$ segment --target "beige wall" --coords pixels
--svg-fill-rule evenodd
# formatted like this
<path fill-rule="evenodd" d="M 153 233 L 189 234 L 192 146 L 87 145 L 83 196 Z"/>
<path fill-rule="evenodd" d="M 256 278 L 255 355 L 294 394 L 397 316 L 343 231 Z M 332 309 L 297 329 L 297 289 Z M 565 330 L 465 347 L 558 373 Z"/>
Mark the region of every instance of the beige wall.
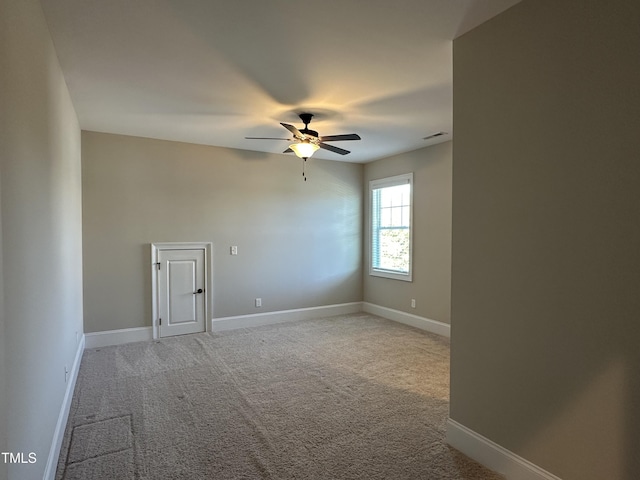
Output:
<path fill-rule="evenodd" d="M 37 463 L 6 466 L 0 462 L 0 477 L 18 480 L 42 478 L 65 391 L 65 366 L 71 368 L 77 349 L 76 332 L 82 335 L 81 196 L 80 130 L 38 0 L 2 0 L 0 5 L 0 166 L 2 271 L 4 302 L 2 316 L 4 328 L 0 342 L 4 355 L 5 373 L 0 414 L 3 418 L 2 434 L 7 439 L 2 451 L 36 453 Z"/>
<path fill-rule="evenodd" d="M 446 142 L 441 144 L 386 158 L 365 165 L 365 223 L 366 227 L 364 247 L 364 301 L 450 324 L 451 223 L 452 142 Z M 413 277 L 412 282 L 370 276 L 368 272 L 370 258 L 369 237 L 369 216 L 368 181 L 409 172 L 414 172 Z M 416 299 L 416 308 L 411 308 L 411 299 Z"/>
<path fill-rule="evenodd" d="M 5 324 L 4 293 L 3 268 L 2 253 L 3 255 L 2 226 L 2 219 L 1 214 L 2 210 L 1 177 L 2 173 L 0 167 L 0 452 L 8 452 L 7 424 L 8 410 L 8 398 L 5 361 L 5 343 L 6 339 Z M 6 480 L 8 471 L 7 465 L 0 463 L 0 480 Z M 5 40 L 0 33 L 0 41 Z"/>
<path fill-rule="evenodd" d="M 83 132 L 83 201 L 85 328 L 90 332 L 151 325 L 150 242 L 213 241 L 213 282 L 214 294 L 213 317 L 221 317 L 361 301 L 362 165 L 314 159 L 307 161 L 307 182 L 302 181 L 301 160 L 296 157 L 90 132 Z M 238 256 L 231 256 L 228 251 L 232 245 L 238 246 Z M 253 301 L 262 297 L 263 308 L 256 308 Z"/>
<path fill-rule="evenodd" d="M 603 2 L 593 0 L 526 0 L 454 42 L 454 123 L 451 384 L 451 418 L 565 480 L 637 479 L 640 468 L 640 292 L 640 138 L 639 131 L 640 93 L 640 3 L 635 0 Z"/>

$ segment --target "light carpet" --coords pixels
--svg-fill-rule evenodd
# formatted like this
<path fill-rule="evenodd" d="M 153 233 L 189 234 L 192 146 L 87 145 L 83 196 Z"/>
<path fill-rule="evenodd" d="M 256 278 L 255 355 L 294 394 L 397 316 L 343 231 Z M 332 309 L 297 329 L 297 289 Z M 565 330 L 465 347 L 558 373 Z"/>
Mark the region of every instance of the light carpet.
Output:
<path fill-rule="evenodd" d="M 92 349 L 84 352 L 57 470 L 56 480 L 116 479 L 120 480 L 235 479 L 313 480 L 318 479 L 425 479 L 496 480 L 502 478 L 447 446 L 444 439 L 448 407 L 449 371 L 449 340 L 371 315 L 363 313 L 209 334 L 198 334 L 166 338 L 158 341 Z"/>

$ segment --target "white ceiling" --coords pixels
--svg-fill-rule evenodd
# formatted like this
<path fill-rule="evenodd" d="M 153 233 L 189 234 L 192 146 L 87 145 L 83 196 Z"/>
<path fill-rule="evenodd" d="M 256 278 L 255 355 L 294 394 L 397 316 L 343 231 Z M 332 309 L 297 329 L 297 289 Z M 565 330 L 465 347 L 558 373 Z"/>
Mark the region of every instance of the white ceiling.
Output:
<path fill-rule="evenodd" d="M 222 0 L 41 0 L 62 67 L 82 129 L 276 153 L 284 151 L 288 142 L 248 140 L 244 136 L 288 138 L 288 133 L 278 122 L 292 123 L 302 129 L 297 113 L 307 111 L 316 115 L 310 126 L 322 135 L 359 133 L 363 140 L 332 144 L 353 151 L 345 157 L 321 150 L 313 158 L 365 162 L 452 139 L 452 39 L 521 1 L 517 0 Z M 427 142 L 422 138 L 438 130 L 449 134 Z"/>

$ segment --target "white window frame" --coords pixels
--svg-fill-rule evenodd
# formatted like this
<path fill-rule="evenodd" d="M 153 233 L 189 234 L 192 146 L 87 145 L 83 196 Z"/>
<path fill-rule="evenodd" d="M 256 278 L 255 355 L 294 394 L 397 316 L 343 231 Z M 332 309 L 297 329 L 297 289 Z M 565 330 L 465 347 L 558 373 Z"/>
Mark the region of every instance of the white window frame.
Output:
<path fill-rule="evenodd" d="M 413 200 L 413 172 L 408 173 L 369 181 L 369 220 L 368 233 L 369 255 L 369 275 L 411 282 L 413 270 L 412 266 L 413 236 L 414 225 L 413 220 L 414 201 Z M 373 229 L 374 225 L 373 222 L 375 213 L 373 203 L 373 192 L 377 189 L 405 184 L 410 184 L 410 202 L 409 235 L 409 264 L 407 273 L 397 271 L 378 268 L 374 268 L 373 263 L 373 246 L 374 236 Z"/>

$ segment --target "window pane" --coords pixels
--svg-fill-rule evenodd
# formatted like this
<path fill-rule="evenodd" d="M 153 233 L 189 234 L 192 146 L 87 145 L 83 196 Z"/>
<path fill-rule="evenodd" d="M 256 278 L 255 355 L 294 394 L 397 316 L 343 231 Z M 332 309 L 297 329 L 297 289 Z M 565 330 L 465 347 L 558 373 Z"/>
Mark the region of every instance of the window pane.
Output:
<path fill-rule="evenodd" d="M 390 208 L 382 208 L 380 214 L 380 226 L 383 227 L 387 227 L 392 225 L 392 218 L 391 213 L 392 209 Z"/>
<path fill-rule="evenodd" d="M 376 268 L 388 270 L 393 270 L 403 272 L 408 272 L 409 268 L 409 229 L 388 229 L 380 231 L 379 259 L 379 263 Z"/>
<path fill-rule="evenodd" d="M 382 207 L 399 206 L 408 204 L 409 195 L 410 191 L 410 184 L 403 184 L 390 187 L 387 187 L 380 189 L 382 192 Z"/>
<path fill-rule="evenodd" d="M 392 197 L 387 190 L 389 189 L 379 189 L 381 200 L 381 208 L 388 208 L 392 206 L 391 201 L 392 203 Z"/>

